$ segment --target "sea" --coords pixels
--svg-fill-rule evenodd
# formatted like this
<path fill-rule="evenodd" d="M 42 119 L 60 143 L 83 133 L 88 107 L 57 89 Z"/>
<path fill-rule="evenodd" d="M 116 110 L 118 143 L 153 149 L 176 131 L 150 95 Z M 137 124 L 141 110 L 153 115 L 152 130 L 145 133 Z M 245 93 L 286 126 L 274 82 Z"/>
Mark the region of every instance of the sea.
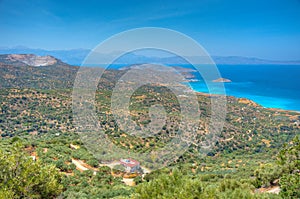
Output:
<path fill-rule="evenodd" d="M 300 112 L 300 65 L 217 65 L 221 77 L 232 81 L 224 83 L 225 93 L 219 93 L 218 85 L 219 87 L 223 83 L 205 82 L 198 72 L 193 73 L 195 77 L 193 79 L 189 84 L 194 91 L 215 94 L 224 94 L 228 96 L 232 96 L 249 99 L 267 108 L 275 108 Z M 190 65 L 184 64 L 182 65 L 176 65 L 185 68 L 194 68 Z M 212 84 L 215 89 L 208 90 L 208 84 Z M 111 68 L 120 68 L 120 65 L 115 65 Z"/>
<path fill-rule="evenodd" d="M 228 96 L 232 96 L 250 99 L 264 107 L 271 108 L 277 108 L 287 110 L 300 111 L 300 65 L 217 65 L 221 77 L 232 81 L 224 83 L 225 93 Z M 198 81 L 190 82 L 191 87 L 196 91 L 206 93 L 219 94 L 217 89 L 212 89 L 208 92 L 208 87 L 206 83 L 200 79 L 203 79 L 196 74 Z M 217 88 L 219 83 L 208 82 L 208 84 L 212 84 Z"/>

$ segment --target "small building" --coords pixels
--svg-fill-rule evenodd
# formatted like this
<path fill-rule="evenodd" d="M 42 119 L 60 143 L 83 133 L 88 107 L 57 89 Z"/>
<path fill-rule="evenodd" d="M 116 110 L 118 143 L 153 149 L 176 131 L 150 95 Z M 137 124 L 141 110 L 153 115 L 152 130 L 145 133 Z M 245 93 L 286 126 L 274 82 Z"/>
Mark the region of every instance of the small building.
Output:
<path fill-rule="evenodd" d="M 120 159 L 120 164 L 124 166 L 125 167 L 125 171 L 128 173 L 132 173 L 136 172 L 140 170 L 140 163 L 138 161 L 131 159 Z"/>

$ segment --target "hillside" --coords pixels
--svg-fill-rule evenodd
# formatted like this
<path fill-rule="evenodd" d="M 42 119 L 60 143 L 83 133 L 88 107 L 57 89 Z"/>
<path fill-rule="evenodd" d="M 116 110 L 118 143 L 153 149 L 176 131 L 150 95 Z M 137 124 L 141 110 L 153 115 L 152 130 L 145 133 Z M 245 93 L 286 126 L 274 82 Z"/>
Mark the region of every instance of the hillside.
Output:
<path fill-rule="evenodd" d="M 68 88 L 72 87 L 73 83 L 78 67 L 71 66 L 62 62 L 54 57 L 48 56 L 38 56 L 30 54 L 24 55 L 26 54 L 20 55 L 10 54 L 12 55 L 0 55 L 0 88 L 42 88 L 49 89 L 64 88 Z"/>
<path fill-rule="evenodd" d="M 197 97 L 201 112 L 197 135 L 193 137 L 193 142 L 184 154 L 174 159 L 168 167 L 146 174 L 138 173 L 134 175 L 134 184 L 139 184 L 137 189 L 126 186 L 123 182 L 126 175 L 117 167 L 110 168 L 104 165 L 102 159 L 97 159 L 89 152 L 76 132 L 77 128 L 73 122 L 72 101 L 72 87 L 78 68 L 64 63 L 52 57 L 36 57 L 32 55 L 13 56 L 9 55 L 2 55 L 0 66 L 0 132 L 1 138 L 0 149 L 9 150 L 16 142 L 21 141 L 25 152 L 45 165 L 53 165 L 62 173 L 63 196 L 79 198 L 108 198 L 117 197 L 138 198 L 137 194 L 144 195 L 146 190 L 155 193 L 152 188 L 157 186 L 172 190 L 166 183 L 173 183 L 179 190 L 183 187 L 193 189 L 190 191 L 203 190 L 199 195 L 212 193 L 229 198 L 240 198 L 246 194 L 250 198 L 280 198 L 276 195 L 256 193 L 259 188 L 279 186 L 278 181 L 281 176 L 294 172 L 295 166 L 283 169 L 275 164 L 277 155 L 285 143 L 293 144 L 290 140 L 300 133 L 300 114 L 295 112 L 266 109 L 249 100 L 231 97 L 226 97 L 227 103 L 227 113 L 224 128 L 211 151 L 203 156 L 199 152 L 200 146 L 209 130 L 211 97 L 217 97 L 199 93 Z M 148 108 L 155 104 L 159 104 L 165 107 L 167 121 L 163 128 L 154 136 L 144 137 L 134 136 L 119 127 L 114 116 L 111 111 L 111 98 L 113 89 L 117 81 L 126 71 L 126 70 L 107 70 L 98 86 L 95 97 L 96 101 L 95 106 L 100 125 L 104 130 L 107 138 L 119 147 L 129 152 L 143 153 L 149 151 L 158 149 L 166 145 L 178 131 L 180 120 L 180 106 L 176 97 L 171 91 L 162 86 L 152 85 L 143 86 L 136 90 L 131 98 L 130 107 L 130 115 L 141 130 L 151 122 Z M 142 166 L 151 169 L 151 164 L 141 162 Z M 83 103 L 93 103 L 87 100 Z M 40 66 L 31 66 L 27 64 L 32 64 Z"/>
<path fill-rule="evenodd" d="M 79 67 L 70 65 L 65 63 L 60 60 L 50 56 L 38 56 L 30 54 L 14 55 L 0 55 L 0 88 L 22 88 L 45 89 L 52 89 L 73 88 L 73 84 L 77 74 Z M 114 78 L 119 76 L 125 72 L 114 70 L 112 71 L 107 71 L 103 76 L 100 83 L 99 82 L 99 87 L 112 87 L 112 83 Z"/>
<path fill-rule="evenodd" d="M 38 134 L 52 130 L 47 127 L 50 123 L 53 130 L 60 132 L 75 131 L 72 122 L 71 98 L 73 84 L 78 67 L 71 66 L 63 63 L 55 59 L 57 64 L 46 66 L 25 66 L 14 61 L 4 63 L 0 63 L 1 97 L 1 108 L 2 114 L 0 115 L 2 123 L 0 130 L 2 137 L 14 135 L 33 133 Z M 260 151 L 270 147 L 280 147 L 282 143 L 290 139 L 299 131 L 300 115 L 293 112 L 272 110 L 263 108 L 250 100 L 231 97 L 227 97 L 227 114 L 224 129 L 220 136 L 218 143 L 212 153 L 215 154 L 224 150 L 230 152 L 240 149 L 255 151 Z M 127 71 L 124 70 L 107 70 L 98 85 L 98 90 L 96 94 L 97 108 L 101 122 L 115 142 L 121 145 L 121 140 L 130 146 L 138 144 L 140 147 L 131 149 L 137 151 L 146 149 L 147 142 L 158 146 L 168 140 L 170 135 L 176 132 L 179 120 L 178 116 L 180 109 L 177 99 L 169 90 L 162 87 L 150 86 L 144 86 L 138 89 L 132 97 L 131 108 L 131 114 L 133 118 L 141 128 L 145 127 L 150 121 L 148 113 L 148 108 L 156 103 L 164 105 L 167 111 L 167 120 L 166 128 L 159 133 L 161 143 L 150 139 L 146 142 L 129 135 L 125 138 L 119 139 L 120 134 L 125 133 L 118 128 L 110 109 L 110 98 L 115 84 L 119 77 Z M 210 116 L 210 95 L 197 94 L 201 110 L 201 116 L 200 125 L 198 129 L 199 137 L 195 140 L 195 144 L 200 141 L 202 136 L 208 133 L 208 128 Z M 117 128 L 111 131 L 111 124 Z M 55 124 L 59 124 L 57 128 Z"/>
<path fill-rule="evenodd" d="M 43 56 L 41 56 L 33 54 L 1 54 L 0 57 L 0 62 L 4 64 L 7 64 L 17 66 L 34 66 L 38 67 L 45 66 L 64 65 L 67 65 L 60 60 L 52 56 L 47 55 Z"/>

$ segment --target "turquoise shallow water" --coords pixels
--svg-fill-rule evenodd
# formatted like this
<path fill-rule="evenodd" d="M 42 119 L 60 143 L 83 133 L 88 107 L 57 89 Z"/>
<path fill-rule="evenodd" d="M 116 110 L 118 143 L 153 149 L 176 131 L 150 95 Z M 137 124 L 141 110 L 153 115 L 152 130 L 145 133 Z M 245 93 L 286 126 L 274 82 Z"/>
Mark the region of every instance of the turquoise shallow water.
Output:
<path fill-rule="evenodd" d="M 229 79 L 233 82 L 228 83 L 224 83 L 226 95 L 231 96 L 248 98 L 256 102 L 265 107 L 272 108 L 278 108 L 288 110 L 300 111 L 300 66 L 282 65 L 219 65 L 218 68 L 222 77 Z M 209 91 L 208 90 L 206 85 L 199 74 L 195 73 L 196 77 L 201 81 L 195 82 L 190 82 L 191 87 L 196 91 L 215 94 L 219 94 L 218 83 L 209 83 L 213 89 Z"/>
<path fill-rule="evenodd" d="M 231 80 L 233 82 L 228 83 L 224 83 L 225 87 L 225 95 L 246 98 L 247 98 L 265 107 L 272 108 L 278 108 L 288 110 L 300 111 L 300 65 L 218 65 L 217 67 L 220 73 L 221 77 Z M 216 94 L 220 94 L 219 83 L 214 83 L 208 80 L 208 84 L 214 89 L 208 91 L 207 86 L 199 73 L 195 72 L 195 79 L 200 80 L 196 82 L 189 82 L 194 91 Z M 127 65 L 111 65 L 110 68 L 115 69 L 119 69 Z M 175 66 L 180 66 L 186 68 L 193 68 L 191 65 L 185 64 L 180 65 L 178 64 Z"/>

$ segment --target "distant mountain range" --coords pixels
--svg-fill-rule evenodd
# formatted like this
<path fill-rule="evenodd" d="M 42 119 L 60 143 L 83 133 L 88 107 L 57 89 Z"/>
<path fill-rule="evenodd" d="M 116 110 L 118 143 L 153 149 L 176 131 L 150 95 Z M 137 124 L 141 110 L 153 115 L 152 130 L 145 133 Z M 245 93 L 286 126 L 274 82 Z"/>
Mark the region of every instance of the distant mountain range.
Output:
<path fill-rule="evenodd" d="M 34 49 L 21 46 L 17 47 L 9 48 L 4 47 L 0 48 L 0 54 L 33 54 L 41 56 L 49 55 L 57 58 L 66 63 L 73 65 L 81 65 L 87 55 L 89 54 L 90 50 L 88 49 L 81 49 L 59 50 L 54 50 Z M 230 65 L 245 64 L 253 65 L 256 64 L 271 64 L 294 65 L 300 65 L 300 60 L 292 61 L 278 61 L 268 60 L 250 57 L 232 56 L 212 56 L 212 58 L 216 64 L 226 64 Z M 114 64 L 130 64 L 153 63 L 176 64 L 182 64 L 187 63 L 180 57 L 160 57 L 140 55 L 133 53 L 129 53 L 115 61 Z M 113 56 L 113 54 L 99 54 L 99 59 L 103 60 L 103 63 L 106 63 L 106 59 L 107 60 Z M 197 57 L 189 57 L 192 59 L 201 60 Z"/>
<path fill-rule="evenodd" d="M 214 56 L 212 57 L 216 64 L 247 64 L 251 65 L 258 64 L 270 64 L 295 65 L 300 65 L 300 60 L 290 61 L 278 61 L 262 59 L 251 57 L 232 56 Z"/>

